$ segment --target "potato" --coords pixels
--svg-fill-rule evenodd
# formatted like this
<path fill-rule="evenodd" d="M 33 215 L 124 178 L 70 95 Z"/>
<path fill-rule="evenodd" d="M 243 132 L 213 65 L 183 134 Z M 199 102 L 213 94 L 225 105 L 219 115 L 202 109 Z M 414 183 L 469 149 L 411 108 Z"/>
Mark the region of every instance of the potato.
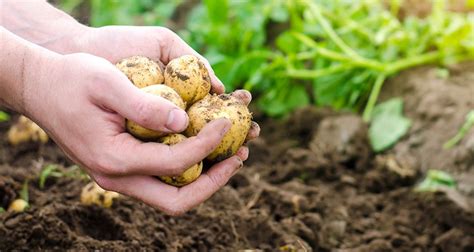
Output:
<path fill-rule="evenodd" d="M 186 109 L 186 104 L 176 92 L 171 88 L 167 86 L 159 84 L 160 85 L 153 85 L 142 88 L 143 91 L 155 95 L 160 96 L 172 102 L 177 106 L 182 109 Z M 129 133 L 138 138 L 144 140 L 154 140 L 164 135 L 164 133 L 146 128 L 141 126 L 134 122 L 130 120 L 126 120 L 126 127 Z"/>
<path fill-rule="evenodd" d="M 111 191 L 107 191 L 98 186 L 95 182 L 90 182 L 90 183 L 83 187 L 80 198 L 81 199 L 81 203 L 87 205 L 91 205 L 93 204 L 107 208 L 111 207 L 115 198 L 119 197 L 119 195 L 121 195 L 116 192 Z"/>
<path fill-rule="evenodd" d="M 164 78 L 162 70 L 158 64 L 154 61 L 146 57 L 142 56 L 133 56 L 128 58 L 123 59 L 116 64 L 116 67 L 125 74 L 132 83 L 137 87 L 142 88 L 150 85 L 159 84 L 163 84 Z"/>
<path fill-rule="evenodd" d="M 168 184 L 180 187 L 188 184 L 196 180 L 200 175 L 202 171 L 203 163 L 199 162 L 200 163 L 196 164 L 189 168 L 182 174 L 178 176 L 158 176 L 162 181 Z M 169 145 L 173 145 L 178 143 L 186 139 L 185 135 L 179 134 L 171 134 L 160 139 L 159 142 Z"/>
<path fill-rule="evenodd" d="M 22 212 L 30 205 L 25 200 L 21 199 L 17 199 L 10 203 L 10 204 L 8 208 L 8 211 L 13 212 Z"/>
<path fill-rule="evenodd" d="M 27 142 L 31 141 L 36 142 L 46 143 L 48 140 L 48 136 L 44 130 L 42 129 L 35 123 L 28 118 L 22 115 L 18 120 L 9 130 L 7 134 L 8 142 L 12 145 L 16 145 Z"/>
<path fill-rule="evenodd" d="M 209 94 L 203 99 L 197 102 L 190 107 L 187 112 L 189 117 L 189 125 L 185 132 L 188 137 L 197 135 L 202 128 L 209 122 L 215 119 L 222 118 L 228 118 L 232 123 L 231 127 L 224 137 L 222 141 L 218 146 L 207 158 L 209 160 L 215 162 L 221 161 L 235 154 L 239 148 L 244 142 L 250 128 L 252 116 L 247 107 L 242 101 L 228 94 L 214 95 Z"/>
<path fill-rule="evenodd" d="M 187 104 L 189 106 L 205 97 L 210 92 L 211 86 L 210 77 L 207 69 L 203 62 L 199 60 L 196 56 L 190 55 L 185 55 L 170 61 L 166 67 L 164 75 L 165 80 L 164 84 L 173 88 L 183 99 Z"/>

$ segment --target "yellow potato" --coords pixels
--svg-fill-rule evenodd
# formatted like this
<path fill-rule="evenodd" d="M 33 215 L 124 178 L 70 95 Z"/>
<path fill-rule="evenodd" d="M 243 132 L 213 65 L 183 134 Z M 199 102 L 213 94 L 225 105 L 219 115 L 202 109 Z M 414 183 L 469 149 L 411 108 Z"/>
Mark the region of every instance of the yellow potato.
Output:
<path fill-rule="evenodd" d="M 95 182 L 90 182 L 90 183 L 83 187 L 80 198 L 81 199 L 81 203 L 87 205 L 91 205 L 93 204 L 107 208 L 111 207 L 115 198 L 119 197 L 119 195 L 121 195 L 116 192 L 111 191 L 107 191 L 98 186 Z"/>
<path fill-rule="evenodd" d="M 170 61 L 166 67 L 164 75 L 165 80 L 164 84 L 173 88 L 183 99 L 187 104 L 189 106 L 205 97 L 209 93 L 211 86 L 209 74 L 207 69 L 203 62 L 199 60 L 196 56 L 190 55 L 185 55 Z"/>
<path fill-rule="evenodd" d="M 189 117 L 189 125 L 185 132 L 188 137 L 197 135 L 202 128 L 209 122 L 215 119 L 222 118 L 228 118 L 232 123 L 232 125 L 217 148 L 206 158 L 209 160 L 215 162 L 221 161 L 235 154 L 244 142 L 250 128 L 252 116 L 247 107 L 242 101 L 228 94 L 214 95 L 209 94 L 203 99 L 197 102 L 190 107 L 187 112 Z"/>
<path fill-rule="evenodd" d="M 128 58 L 123 59 L 116 64 L 116 67 L 125 74 L 132 83 L 137 87 L 142 88 L 150 85 L 159 84 L 163 84 L 164 78 L 162 70 L 158 64 L 154 61 L 146 57 L 142 56 L 133 56 Z"/>
<path fill-rule="evenodd" d="M 31 141 L 36 142 L 46 143 L 48 140 L 48 136 L 44 130 L 42 129 L 35 123 L 28 118 L 22 115 L 18 120 L 9 130 L 7 134 L 8 142 L 13 145 L 17 145 L 22 143 Z"/>
<path fill-rule="evenodd" d="M 201 174 L 203 165 L 201 161 L 197 164 L 196 164 L 189 168 L 182 174 L 178 176 L 158 176 L 164 182 L 171 185 L 180 187 L 188 184 L 196 180 Z M 162 144 L 172 145 L 176 144 L 186 139 L 185 135 L 179 134 L 172 134 L 167 136 L 163 137 L 159 140 Z"/>
<path fill-rule="evenodd" d="M 25 200 L 21 199 L 17 199 L 10 203 L 10 204 L 8 208 L 8 211 L 13 212 L 22 212 L 30 205 Z"/>
<path fill-rule="evenodd" d="M 145 87 L 141 89 L 145 92 L 162 97 L 170 101 L 180 108 L 185 110 L 186 105 L 179 95 L 171 88 L 167 86 L 159 84 L 160 85 L 153 85 Z M 128 131 L 134 136 L 140 139 L 145 140 L 154 140 L 164 135 L 164 133 L 143 127 L 136 123 L 130 120 L 126 120 L 126 127 Z"/>

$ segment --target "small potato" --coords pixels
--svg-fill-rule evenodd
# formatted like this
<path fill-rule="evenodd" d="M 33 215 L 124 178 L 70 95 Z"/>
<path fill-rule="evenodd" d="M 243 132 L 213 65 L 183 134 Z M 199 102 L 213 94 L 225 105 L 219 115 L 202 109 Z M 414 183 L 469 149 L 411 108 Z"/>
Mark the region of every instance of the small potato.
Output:
<path fill-rule="evenodd" d="M 116 64 L 116 67 L 125 74 L 132 83 L 137 87 L 142 88 L 150 85 L 159 84 L 163 84 L 164 78 L 162 70 L 158 64 L 154 61 L 146 57 L 142 56 L 133 56 L 128 58 L 123 59 Z"/>
<path fill-rule="evenodd" d="M 107 208 L 111 207 L 115 198 L 119 197 L 119 195 L 121 195 L 116 192 L 111 191 L 107 191 L 98 186 L 95 182 L 90 182 L 90 183 L 83 187 L 80 198 L 81 199 L 81 203 L 87 205 L 91 205 L 93 204 Z"/>
<path fill-rule="evenodd" d="M 210 92 L 211 86 L 210 77 L 207 69 L 203 62 L 199 60 L 196 56 L 190 55 L 185 55 L 170 61 L 166 67 L 164 76 L 165 80 L 164 84 L 173 88 L 183 99 L 187 104 L 189 106 L 205 97 Z"/>
<path fill-rule="evenodd" d="M 180 187 L 188 184 L 196 180 L 200 175 L 202 171 L 203 163 L 199 162 L 200 163 L 196 164 L 189 168 L 182 174 L 178 176 L 158 176 L 164 182 L 171 185 Z M 186 139 L 185 135 L 179 134 L 172 134 L 167 136 L 160 138 L 159 142 L 169 145 L 173 145 L 178 143 Z"/>
<path fill-rule="evenodd" d="M 210 121 L 220 118 L 228 118 L 232 123 L 231 127 L 224 137 L 222 141 L 218 146 L 207 158 L 209 160 L 213 162 L 219 162 L 235 154 L 244 142 L 250 128 L 252 116 L 247 107 L 242 101 L 228 94 L 214 95 L 209 94 L 203 99 L 197 102 L 190 107 L 187 112 L 189 117 L 189 125 L 185 132 L 188 137 L 197 135 L 202 128 Z"/>
<path fill-rule="evenodd" d="M 30 205 L 25 200 L 21 199 L 17 199 L 10 203 L 10 204 L 8 208 L 8 211 L 13 212 L 22 212 Z"/>
<path fill-rule="evenodd" d="M 12 145 L 16 145 L 27 142 L 31 141 L 36 142 L 46 143 L 48 140 L 48 136 L 44 130 L 42 129 L 35 123 L 28 118 L 22 115 L 18 120 L 9 130 L 7 134 L 8 142 Z"/>
<path fill-rule="evenodd" d="M 185 102 L 181 98 L 173 89 L 165 85 L 158 84 L 160 85 L 153 85 L 142 88 L 143 91 L 154 95 L 160 96 L 172 102 L 177 106 L 182 109 L 186 108 Z M 130 133 L 137 138 L 144 140 L 154 140 L 164 135 L 164 133 L 146 128 L 141 126 L 134 122 L 126 119 L 126 127 L 129 133 Z"/>

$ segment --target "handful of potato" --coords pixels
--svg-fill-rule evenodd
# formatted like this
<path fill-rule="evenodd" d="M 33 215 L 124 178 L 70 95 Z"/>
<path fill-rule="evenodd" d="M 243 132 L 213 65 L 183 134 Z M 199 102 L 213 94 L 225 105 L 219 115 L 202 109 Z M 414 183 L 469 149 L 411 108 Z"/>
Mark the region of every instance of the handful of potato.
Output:
<path fill-rule="evenodd" d="M 145 141 L 155 141 L 170 145 L 176 144 L 189 137 L 195 136 L 210 121 L 220 118 L 228 118 L 233 124 L 219 145 L 206 159 L 212 162 L 219 162 L 235 154 L 244 142 L 250 128 L 252 116 L 247 107 L 243 102 L 229 94 L 210 94 L 211 83 L 208 71 L 203 62 L 193 55 L 186 55 L 170 61 L 163 71 L 157 63 L 150 59 L 142 56 L 134 56 L 119 61 L 116 65 L 129 79 L 133 84 L 145 92 L 165 98 L 186 111 L 189 117 L 189 127 L 181 134 L 167 134 L 143 127 L 132 121 L 126 120 L 127 131 L 135 137 Z M 192 182 L 200 176 L 202 169 L 202 162 L 191 167 L 179 176 L 170 177 L 164 176 L 159 177 L 163 182 L 176 186 L 183 186 Z"/>

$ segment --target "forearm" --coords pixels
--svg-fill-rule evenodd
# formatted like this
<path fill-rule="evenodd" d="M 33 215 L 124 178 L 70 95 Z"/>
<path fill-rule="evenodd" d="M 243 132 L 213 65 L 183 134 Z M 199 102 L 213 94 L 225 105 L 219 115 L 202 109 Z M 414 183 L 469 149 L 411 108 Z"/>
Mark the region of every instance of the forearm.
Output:
<path fill-rule="evenodd" d="M 80 35 L 88 28 L 75 20 L 67 14 L 55 8 L 44 0 L 25 0 L 21 1 L 15 0 L 0 0 L 0 24 L 13 33 L 31 42 L 59 53 L 69 53 L 79 51 L 82 37 Z"/>
<path fill-rule="evenodd" d="M 42 82 L 47 71 L 48 62 L 52 62 L 56 54 L 48 50 L 33 44 L 19 37 L 0 26 L 0 104 L 8 107 L 22 113 L 26 113 L 25 100 L 26 99 L 24 95 L 27 88 L 33 84 Z"/>

